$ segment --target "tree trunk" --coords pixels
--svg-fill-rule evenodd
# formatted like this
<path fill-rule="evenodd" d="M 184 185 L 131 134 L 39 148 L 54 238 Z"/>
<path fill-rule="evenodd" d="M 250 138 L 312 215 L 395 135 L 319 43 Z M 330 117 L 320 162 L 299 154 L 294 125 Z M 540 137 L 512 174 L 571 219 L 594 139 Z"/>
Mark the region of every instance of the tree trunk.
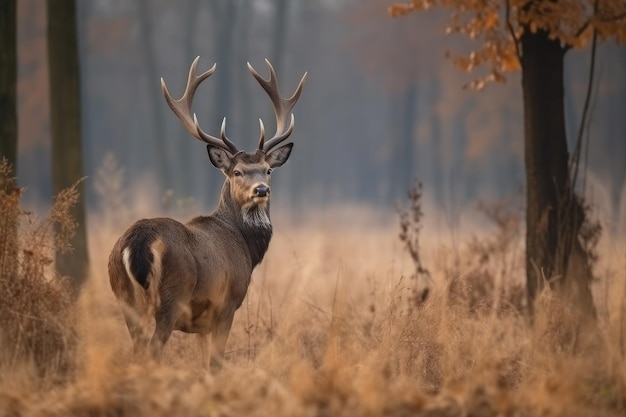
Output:
<path fill-rule="evenodd" d="M 140 42 L 139 49 L 141 53 L 145 67 L 145 76 L 143 77 L 148 83 L 147 89 L 148 97 L 147 104 L 149 108 L 150 119 L 153 127 L 152 131 L 154 136 L 155 144 L 154 148 L 157 161 L 156 174 L 159 180 L 159 184 L 167 190 L 175 187 L 176 181 L 172 168 L 172 164 L 167 160 L 170 154 L 166 139 L 165 132 L 164 119 L 162 110 L 166 107 L 162 105 L 164 101 L 160 89 L 160 76 L 158 69 L 155 47 L 153 45 L 153 36 L 154 32 L 153 23 L 153 18 L 150 12 L 151 8 L 150 3 L 146 0 L 138 0 L 137 17 L 139 24 L 139 36 Z"/>
<path fill-rule="evenodd" d="M 444 179 L 444 153 L 445 153 L 442 130 L 442 118 L 439 111 L 437 110 L 441 99 L 441 91 L 442 87 L 438 79 L 432 79 L 430 82 L 430 94 L 428 104 L 431 113 L 430 116 L 431 129 L 430 142 L 429 146 L 434 150 L 433 161 L 431 161 L 431 174 L 433 178 L 432 187 L 436 206 L 441 207 L 445 207 L 445 188 L 447 185 Z"/>
<path fill-rule="evenodd" d="M 274 14 L 275 12 L 274 23 L 274 30 L 273 34 L 271 58 L 273 66 L 278 74 L 282 73 L 282 69 L 284 58 L 286 51 L 286 44 L 289 22 L 289 7 L 290 3 L 289 0 L 274 0 Z"/>
<path fill-rule="evenodd" d="M 234 0 L 215 0 L 213 4 L 213 21 L 219 24 L 215 41 L 217 70 L 212 77 L 215 88 L 214 104 L 211 122 L 201 125 L 209 132 L 218 132 L 224 117 L 231 116 L 233 83 L 232 78 L 233 71 L 234 31 L 236 27 L 237 5 Z M 210 198 L 217 202 L 223 180 L 220 175 L 211 175 L 208 181 L 210 189 Z M 232 127 L 234 121 L 227 119 L 226 135 L 232 138 L 229 123 Z"/>
<path fill-rule="evenodd" d="M 0 198 L 7 199 L 2 204 L 3 213 L 0 219 L 0 278 L 12 280 L 17 269 L 17 261 L 18 247 L 17 236 L 20 190 L 16 188 L 13 179 L 16 175 L 17 169 L 17 50 L 17 28 L 16 24 L 17 16 L 16 0 L 7 0 L 0 3 L 0 160 L 5 157 L 10 165 L 9 179 L 0 177 Z"/>
<path fill-rule="evenodd" d="M 16 43 L 17 39 L 16 24 L 17 15 L 16 0 L 3 0 L 0 4 L 0 158 L 5 157 L 11 165 L 14 177 L 17 170 L 17 57 Z"/>
<path fill-rule="evenodd" d="M 626 106 L 626 88 L 621 88 L 613 101 L 606 120 L 616 121 L 608 125 L 615 129 L 613 134 L 607 134 L 608 143 L 606 149 L 611 149 L 607 153 L 608 171 L 611 175 L 611 201 L 613 214 L 612 223 L 617 225 L 621 221 L 626 221 L 625 214 L 626 210 L 626 200 L 621 204 L 625 204 L 620 210 L 620 201 L 622 196 L 626 197 L 626 164 L 623 157 L 626 153 L 626 120 L 624 117 L 624 110 Z M 618 57 L 614 58 L 612 65 L 623 70 L 626 66 L 626 48 L 620 48 Z"/>
<path fill-rule="evenodd" d="M 48 56 L 50 87 L 50 101 L 52 144 L 52 179 L 54 192 L 57 193 L 79 181 L 83 176 L 80 119 L 79 63 L 77 41 L 76 5 L 74 0 L 48 0 L 47 5 L 48 47 Z M 75 235 L 71 241 L 73 252 L 68 254 L 56 253 L 56 267 L 59 274 L 71 277 L 74 288 L 78 290 L 87 277 L 88 264 L 84 196 L 84 188 L 81 182 L 78 187 L 81 198 L 70 212 L 78 225 Z"/>
<path fill-rule="evenodd" d="M 176 190 L 179 196 L 186 198 L 193 196 L 195 188 L 195 177 L 192 173 L 192 166 L 189 162 L 193 154 L 198 151 L 198 143 L 190 138 L 189 133 L 184 129 L 177 129 L 179 138 L 171 140 L 179 140 L 176 144 L 177 158 L 180 158 L 180 163 L 176 169 L 177 173 L 178 181 L 176 185 Z M 186 65 L 190 65 L 198 55 L 196 41 L 195 43 L 197 29 L 199 5 L 199 0 L 189 0 L 187 3 L 187 8 L 184 14 L 184 34 L 182 48 L 184 52 L 182 60 Z"/>
<path fill-rule="evenodd" d="M 220 128 L 223 117 L 230 115 L 231 108 L 232 66 L 234 39 L 233 29 L 236 27 L 236 7 L 235 2 L 228 0 L 221 0 L 219 10 L 219 15 L 214 16 L 214 20 L 219 22 L 216 44 L 217 48 L 216 59 L 218 67 L 216 72 L 213 76 L 216 89 L 215 96 L 215 106 L 213 123 L 209 126 L 209 131 Z"/>
<path fill-rule="evenodd" d="M 252 99 L 250 92 L 251 82 L 239 82 L 237 85 L 237 106 L 240 110 L 238 127 L 237 132 L 241 140 L 249 141 L 258 137 L 258 124 L 254 122 Z M 252 2 L 245 0 L 240 3 L 238 14 L 237 25 L 236 49 L 238 57 L 250 57 L 250 42 L 251 24 L 253 15 Z M 241 80 L 247 80 L 251 78 L 246 65 L 238 65 L 237 72 Z"/>
<path fill-rule="evenodd" d="M 404 200 L 413 180 L 414 170 L 413 166 L 415 159 L 414 132 L 415 122 L 417 107 L 417 89 L 415 85 L 411 85 L 404 91 L 396 95 L 392 98 L 393 102 L 391 107 L 392 115 L 392 128 L 394 132 L 394 148 L 391 153 L 396 156 L 391 161 L 392 186 L 393 192 L 392 198 L 397 199 Z"/>
<path fill-rule="evenodd" d="M 532 32 L 527 29 L 521 39 L 523 55 L 521 60 L 524 107 L 524 129 L 527 199 L 526 226 L 526 248 L 527 287 L 529 304 L 532 308 L 535 299 L 544 282 L 550 282 L 550 286 L 586 313 L 593 313 L 593 303 L 589 286 L 591 276 L 585 253 L 577 239 L 582 221 L 580 205 L 571 188 L 568 170 L 569 157 L 565 132 L 563 71 L 565 51 L 558 41 L 549 39 L 547 33 L 542 31 Z"/>

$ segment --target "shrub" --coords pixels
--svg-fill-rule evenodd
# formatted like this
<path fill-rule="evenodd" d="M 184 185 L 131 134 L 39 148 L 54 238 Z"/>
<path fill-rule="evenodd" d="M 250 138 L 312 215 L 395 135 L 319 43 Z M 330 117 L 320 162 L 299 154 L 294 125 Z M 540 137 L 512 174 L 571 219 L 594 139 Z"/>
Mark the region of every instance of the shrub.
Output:
<path fill-rule="evenodd" d="M 4 158 L 0 163 L 0 295 L 0 369 L 15 368 L 26 362 L 32 361 L 40 375 L 67 371 L 71 363 L 70 359 L 75 342 L 73 302 L 69 283 L 55 274 L 53 267 L 53 250 L 70 251 L 68 240 L 72 235 L 76 225 L 68 212 L 79 197 L 75 187 L 70 187 L 57 196 L 47 217 L 39 219 L 33 213 L 23 210 L 19 204 L 24 189 L 16 187 L 14 178 L 10 177 L 10 166 Z"/>

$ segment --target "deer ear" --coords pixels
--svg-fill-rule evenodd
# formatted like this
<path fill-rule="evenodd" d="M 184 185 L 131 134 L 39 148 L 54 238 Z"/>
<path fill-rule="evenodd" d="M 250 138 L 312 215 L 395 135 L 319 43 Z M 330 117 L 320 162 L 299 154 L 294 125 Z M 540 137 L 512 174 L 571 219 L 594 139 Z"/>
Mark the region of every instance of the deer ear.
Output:
<path fill-rule="evenodd" d="M 230 166 L 232 158 L 226 151 L 218 147 L 211 145 L 207 145 L 207 149 L 210 161 L 217 168 L 225 172 Z"/>
<path fill-rule="evenodd" d="M 290 155 L 294 143 L 289 143 L 276 149 L 271 151 L 266 157 L 266 161 L 270 166 L 272 168 L 280 167 L 287 161 Z"/>

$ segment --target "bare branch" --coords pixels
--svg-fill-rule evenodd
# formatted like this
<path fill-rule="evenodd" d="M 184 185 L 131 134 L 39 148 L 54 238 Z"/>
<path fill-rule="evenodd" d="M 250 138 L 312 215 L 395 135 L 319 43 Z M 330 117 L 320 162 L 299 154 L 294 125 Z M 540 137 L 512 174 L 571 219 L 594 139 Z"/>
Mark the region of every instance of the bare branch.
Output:
<path fill-rule="evenodd" d="M 588 20 L 575 32 L 575 37 L 579 37 L 588 29 L 591 24 L 593 17 L 597 17 L 600 22 L 605 23 L 613 22 L 624 19 L 626 18 L 626 11 L 620 14 L 608 17 L 602 17 L 597 14 L 597 4 L 594 8 L 594 12 L 592 16 L 590 16 Z"/>
<path fill-rule="evenodd" d="M 513 40 L 517 57 L 519 62 L 521 59 L 521 53 L 519 45 L 519 41 L 516 36 L 515 33 L 510 17 L 510 0 L 506 0 L 505 3 L 505 7 L 506 19 L 507 27 Z"/>
<path fill-rule="evenodd" d="M 579 28 L 575 34 L 575 36 L 576 38 L 581 36 L 587 29 L 590 26 L 591 22 L 592 16 Z"/>
<path fill-rule="evenodd" d="M 600 20 L 603 22 L 610 22 L 626 19 L 626 11 L 623 12 L 623 13 L 616 15 L 608 17 L 600 17 Z"/>

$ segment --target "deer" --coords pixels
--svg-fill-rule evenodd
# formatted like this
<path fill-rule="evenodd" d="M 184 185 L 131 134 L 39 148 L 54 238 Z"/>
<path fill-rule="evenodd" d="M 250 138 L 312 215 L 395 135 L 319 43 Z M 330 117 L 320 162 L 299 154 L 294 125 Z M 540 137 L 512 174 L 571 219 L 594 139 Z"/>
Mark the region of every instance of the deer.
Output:
<path fill-rule="evenodd" d="M 161 87 L 166 103 L 191 136 L 206 143 L 209 161 L 225 175 L 217 207 L 209 216 L 198 216 L 185 223 L 169 218 L 142 219 L 130 226 L 114 245 L 108 261 L 109 280 L 113 293 L 122 306 L 121 310 L 132 340 L 135 356 L 148 356 L 161 362 L 163 349 L 174 330 L 197 334 L 204 368 L 209 361 L 211 371 L 219 371 L 223 366 L 226 346 L 235 314 L 245 298 L 255 267 L 260 264 L 269 246 L 273 231 L 270 215 L 270 178 L 273 170 L 285 164 L 291 154 L 293 142 L 282 144 L 294 130 L 294 115 L 292 111 L 299 98 L 307 76 L 305 72 L 292 96 L 286 99 L 279 91 L 275 70 L 266 58 L 270 79 L 265 79 L 247 62 L 248 70 L 270 98 L 276 120 L 276 134 L 266 141 L 263 121 L 259 118 L 260 134 L 257 149 L 253 152 L 240 151 L 226 135 L 226 117 L 222 121 L 219 139 L 204 132 L 191 108 L 197 87 L 216 71 L 216 64 L 204 73 L 196 75 L 198 56 L 191 65 L 184 94 L 179 100 L 173 100 L 162 77 Z"/>

